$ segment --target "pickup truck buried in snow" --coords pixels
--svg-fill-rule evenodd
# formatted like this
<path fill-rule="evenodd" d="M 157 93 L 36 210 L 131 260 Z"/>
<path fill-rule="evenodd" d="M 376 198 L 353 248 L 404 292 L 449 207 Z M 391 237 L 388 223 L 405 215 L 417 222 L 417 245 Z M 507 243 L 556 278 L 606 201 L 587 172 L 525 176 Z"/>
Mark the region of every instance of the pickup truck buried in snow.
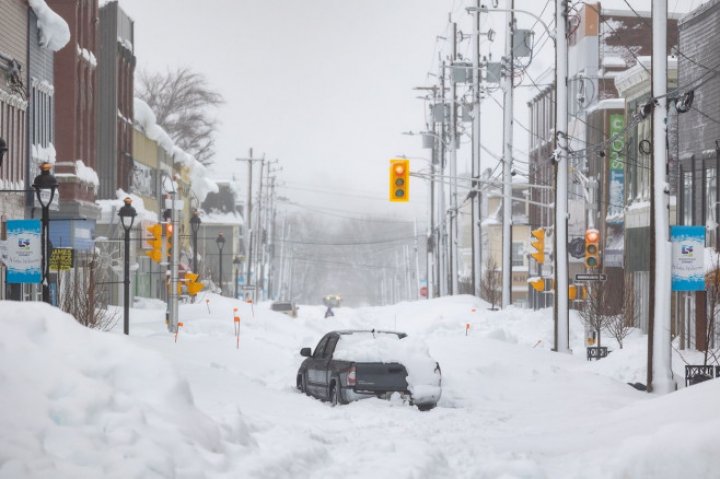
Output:
<path fill-rule="evenodd" d="M 301 349 L 300 354 L 306 358 L 297 372 L 297 389 L 306 394 L 324 400 L 330 401 L 333 406 L 369 397 L 389 398 L 397 392 L 421 410 L 428 410 L 435 407 L 441 396 L 441 372 L 439 364 L 430 357 L 427 346 L 421 341 L 408 339 L 406 333 L 390 331 L 362 330 L 330 331 L 319 341 L 314 351 L 307 347 Z"/>

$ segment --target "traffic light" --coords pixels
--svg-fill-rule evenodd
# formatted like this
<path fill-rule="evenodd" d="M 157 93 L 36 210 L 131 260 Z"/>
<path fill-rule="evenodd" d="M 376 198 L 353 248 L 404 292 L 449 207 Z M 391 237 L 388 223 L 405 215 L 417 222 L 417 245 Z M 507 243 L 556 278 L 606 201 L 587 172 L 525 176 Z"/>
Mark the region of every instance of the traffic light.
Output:
<path fill-rule="evenodd" d="M 531 236 L 535 239 L 531 241 L 531 246 L 535 248 L 535 252 L 531 254 L 531 257 L 535 259 L 538 264 L 543 264 L 545 257 L 544 251 L 545 247 L 545 232 L 543 228 L 539 228 L 531 231 Z"/>
<path fill-rule="evenodd" d="M 409 175 L 410 177 L 409 163 L 409 159 L 396 159 L 390 159 L 389 180 L 389 200 L 392 202 L 409 202 Z"/>
<path fill-rule="evenodd" d="M 198 274 L 186 272 L 185 275 L 185 284 L 187 291 L 189 295 L 194 296 L 198 294 L 203 288 L 203 284 L 197 281 L 199 276 Z"/>
<path fill-rule="evenodd" d="M 600 265 L 600 247 L 599 249 L 600 234 L 598 230 L 594 229 L 588 229 L 585 233 L 585 264 L 587 268 L 592 269 L 598 268 Z"/>
<path fill-rule="evenodd" d="M 575 285 L 570 285 L 569 287 L 568 296 L 569 300 L 573 301 L 577 299 L 578 297 L 578 287 Z"/>
<path fill-rule="evenodd" d="M 162 235 L 162 226 L 159 222 L 151 226 L 147 227 L 147 231 L 151 234 L 151 238 L 146 240 L 146 243 L 150 250 L 144 253 L 153 261 L 159 264 L 162 260 L 162 246 L 163 242 Z"/>
<path fill-rule="evenodd" d="M 172 258 L 172 245 L 173 227 L 172 223 L 163 223 L 165 235 L 164 235 L 166 241 L 164 250 L 167 258 Z"/>
<path fill-rule="evenodd" d="M 539 292 L 543 292 L 545 289 L 545 279 L 543 278 L 535 278 L 537 279 L 530 280 L 528 281 L 535 291 Z"/>

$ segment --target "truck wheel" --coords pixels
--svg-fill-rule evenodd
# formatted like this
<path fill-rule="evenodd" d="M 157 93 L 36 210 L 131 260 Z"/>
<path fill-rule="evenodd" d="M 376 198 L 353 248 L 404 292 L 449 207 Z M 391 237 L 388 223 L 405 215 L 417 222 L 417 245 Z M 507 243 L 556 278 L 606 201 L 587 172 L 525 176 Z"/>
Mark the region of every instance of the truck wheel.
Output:
<path fill-rule="evenodd" d="M 309 395 L 309 393 L 307 390 L 305 376 L 304 374 L 297 377 L 297 387 L 300 392 L 306 394 L 304 395 Z"/>
<path fill-rule="evenodd" d="M 330 393 L 330 398 L 331 406 L 334 407 L 345 403 L 342 398 L 342 396 L 339 380 L 340 379 L 336 378 L 331 386 Z"/>

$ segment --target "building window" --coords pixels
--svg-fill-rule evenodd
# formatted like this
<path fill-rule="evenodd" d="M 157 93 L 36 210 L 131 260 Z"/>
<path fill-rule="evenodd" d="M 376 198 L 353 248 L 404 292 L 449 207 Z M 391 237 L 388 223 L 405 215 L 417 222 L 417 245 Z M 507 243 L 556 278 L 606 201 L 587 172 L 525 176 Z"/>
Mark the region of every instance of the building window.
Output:
<path fill-rule="evenodd" d="M 693 225 L 693 175 L 692 170 L 688 172 L 683 172 L 683 211 L 681 224 L 686 225 Z"/>
<path fill-rule="evenodd" d="M 714 227 L 708 227 L 706 237 L 707 245 L 712 246 L 716 245 L 717 225 L 718 218 L 717 213 L 717 172 L 716 168 L 707 168 L 705 172 L 706 224 Z"/>
<path fill-rule="evenodd" d="M 522 267 L 524 264 L 524 259 L 523 255 L 524 251 L 524 244 L 520 242 L 512 242 L 512 267 Z"/>

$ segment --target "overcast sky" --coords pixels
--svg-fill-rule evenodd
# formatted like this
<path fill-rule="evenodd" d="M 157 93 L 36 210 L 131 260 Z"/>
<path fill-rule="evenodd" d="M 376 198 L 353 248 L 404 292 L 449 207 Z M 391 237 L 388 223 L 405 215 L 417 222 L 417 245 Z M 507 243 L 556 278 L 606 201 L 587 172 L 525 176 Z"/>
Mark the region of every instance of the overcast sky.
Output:
<path fill-rule="evenodd" d="M 120 0 L 121 5 L 135 21 L 138 68 L 158 71 L 187 65 L 203 73 L 228 102 L 218 113 L 222 123 L 217 135 L 216 176 L 223 178 L 234 176 L 244 182 L 247 167 L 233 159 L 247 156 L 249 148 L 269 159 L 278 159 L 283 169 L 279 176 L 283 188 L 281 194 L 308 207 L 343 211 L 352 216 L 365 212 L 378 215 L 426 218 L 427 193 L 423 181 L 412 179 L 410 205 L 392 204 L 387 201 L 388 158 L 402 154 L 412 158 L 412 170 L 420 170 L 428 166 L 421 158 L 429 158 L 429 151 L 421 148 L 421 138 L 402 135 L 403 131 L 425 129 L 424 104 L 414 86 L 430 85 L 436 80 L 427 73 L 438 73 L 438 57 L 450 52 L 448 14 L 460 24 L 459 30 L 470 34 L 472 18 L 463 10 L 472 0 Z M 490 98 L 483 103 L 483 143 L 493 152 L 501 153 L 501 108 Z M 499 60 L 503 46 L 503 13 L 485 15 L 482 30 L 493 29 L 498 33 L 492 46 L 485 41 L 484 51 Z M 554 65 L 553 42 L 547 42 L 534 59 L 530 72 L 536 77 Z M 554 18 L 554 2 L 517 0 L 516 7 L 531 10 L 550 23 Z M 516 90 L 515 115 L 520 124 L 527 121 L 527 100 L 538 91 L 522 87 Z M 516 123 L 514 142 L 518 159 L 527 157 L 527 133 Z M 469 168 L 469 142 L 461 147 L 459 172 Z M 518 28 L 530 28 L 535 20 L 528 15 L 518 15 Z M 649 1 L 630 0 L 634 8 L 649 10 Z M 469 58 L 470 41 L 461 42 L 458 50 Z M 487 155 L 484 166 L 494 168 L 496 161 Z M 625 2 L 613 0 L 611 8 L 621 7 Z"/>

